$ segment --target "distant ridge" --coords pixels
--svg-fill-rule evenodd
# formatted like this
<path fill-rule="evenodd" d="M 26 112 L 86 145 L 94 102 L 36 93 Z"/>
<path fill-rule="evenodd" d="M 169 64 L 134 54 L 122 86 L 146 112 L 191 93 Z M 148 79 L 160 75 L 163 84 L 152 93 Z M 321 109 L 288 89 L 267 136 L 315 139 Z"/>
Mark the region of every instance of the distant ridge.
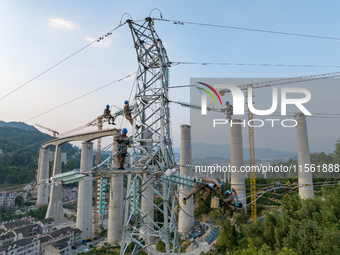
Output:
<path fill-rule="evenodd" d="M 0 121 L 0 127 L 4 126 L 7 127 L 12 127 L 26 130 L 35 131 L 40 131 L 33 126 L 29 125 L 28 125 L 22 122 L 8 122 Z"/>
<path fill-rule="evenodd" d="M 192 145 L 192 154 L 193 158 L 199 158 L 214 157 L 230 159 L 231 149 L 230 145 L 228 144 L 214 145 L 196 142 Z M 255 155 L 256 159 L 262 159 L 260 160 L 271 159 L 287 159 L 295 157 L 297 153 L 296 152 L 282 151 L 274 150 L 267 148 L 255 148 Z M 248 148 L 243 150 L 244 160 L 249 160 L 249 152 Z M 180 149 L 180 148 L 176 147 L 173 152 L 179 153 Z"/>

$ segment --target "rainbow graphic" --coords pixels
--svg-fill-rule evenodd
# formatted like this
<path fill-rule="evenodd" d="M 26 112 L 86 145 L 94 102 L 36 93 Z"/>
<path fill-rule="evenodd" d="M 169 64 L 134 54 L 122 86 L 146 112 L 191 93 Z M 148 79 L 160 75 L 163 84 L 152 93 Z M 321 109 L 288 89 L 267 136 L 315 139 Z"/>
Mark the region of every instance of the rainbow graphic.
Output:
<path fill-rule="evenodd" d="M 221 105 L 222 106 L 223 106 L 222 103 L 221 99 L 219 95 L 215 89 L 211 86 L 205 83 L 200 82 L 196 82 L 207 87 L 212 91 L 214 92 L 214 93 L 217 97 L 218 98 Z M 217 104 L 217 103 L 213 94 L 209 91 L 207 89 L 201 88 L 197 86 L 195 86 L 199 89 L 204 91 L 208 94 L 210 95 L 210 96 L 213 100 L 215 104 L 216 106 Z"/>

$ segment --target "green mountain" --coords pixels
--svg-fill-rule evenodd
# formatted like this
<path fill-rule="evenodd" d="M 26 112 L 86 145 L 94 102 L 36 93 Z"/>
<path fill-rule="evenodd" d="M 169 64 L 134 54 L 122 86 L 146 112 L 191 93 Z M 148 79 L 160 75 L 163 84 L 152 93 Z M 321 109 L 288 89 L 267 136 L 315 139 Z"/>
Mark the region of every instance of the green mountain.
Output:
<path fill-rule="evenodd" d="M 36 173 L 38 166 L 38 162 L 40 145 L 45 142 L 53 138 L 49 135 L 42 133 L 33 127 L 26 124 L 25 123 L 15 122 L 6 123 L 1 121 L 0 125 L 4 123 L 7 125 L 0 126 L 0 148 L 3 154 L 0 154 L 0 184 L 19 184 L 28 183 L 36 180 Z M 79 153 L 79 149 L 69 144 L 64 144 L 62 147 L 62 152 L 66 152 L 69 159 Z"/>
<path fill-rule="evenodd" d="M 28 125 L 22 122 L 7 122 L 9 123 L 2 121 L 0 121 L 0 127 L 13 127 L 22 129 L 26 130 L 37 131 L 39 130 L 34 127 L 35 126 Z"/>

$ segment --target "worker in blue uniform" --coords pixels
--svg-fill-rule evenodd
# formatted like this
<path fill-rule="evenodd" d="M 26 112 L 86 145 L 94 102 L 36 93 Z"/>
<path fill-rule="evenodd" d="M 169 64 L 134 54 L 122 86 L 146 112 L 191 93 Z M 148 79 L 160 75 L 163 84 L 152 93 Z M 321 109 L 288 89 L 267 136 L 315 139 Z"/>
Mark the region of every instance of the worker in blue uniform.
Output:
<path fill-rule="evenodd" d="M 113 122 L 115 121 L 115 117 L 111 114 L 110 107 L 109 105 L 106 105 L 106 109 L 105 107 L 103 116 L 108 119 L 108 124 L 111 124 L 111 120 L 112 120 L 112 124 L 115 125 L 117 125 Z"/>
<path fill-rule="evenodd" d="M 225 112 L 227 120 L 228 118 L 230 122 L 231 118 L 231 115 L 233 115 L 233 107 L 228 100 L 227 102 L 226 100 L 226 108 L 224 108 L 223 107 L 222 112 Z"/>
<path fill-rule="evenodd" d="M 223 215 L 225 213 L 227 209 L 230 209 L 230 213 L 229 214 L 231 219 L 235 211 L 239 212 L 241 211 L 243 206 L 237 195 L 236 191 L 234 191 L 234 193 L 230 190 L 225 191 L 226 199 L 220 199 L 223 208 L 222 211 Z"/>
<path fill-rule="evenodd" d="M 127 138 L 127 134 L 128 132 L 126 128 L 123 128 L 120 134 L 114 137 L 114 141 L 117 141 L 116 158 L 117 165 L 117 169 L 122 170 L 124 170 L 125 159 L 127 154 L 127 149 L 130 144 L 130 140 L 128 136 Z"/>

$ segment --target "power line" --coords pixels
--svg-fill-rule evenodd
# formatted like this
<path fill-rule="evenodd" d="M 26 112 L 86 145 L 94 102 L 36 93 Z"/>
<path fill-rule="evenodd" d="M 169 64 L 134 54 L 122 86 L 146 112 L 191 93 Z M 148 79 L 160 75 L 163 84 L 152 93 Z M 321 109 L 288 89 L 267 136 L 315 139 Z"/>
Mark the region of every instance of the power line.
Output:
<path fill-rule="evenodd" d="M 64 137 L 69 134 L 74 132 L 79 131 L 90 126 L 86 125 L 84 125 L 79 127 L 65 132 L 60 135 L 59 138 Z"/>
<path fill-rule="evenodd" d="M 29 119 L 23 122 L 25 122 L 25 123 L 36 118 L 41 116 L 52 111 L 61 107 L 77 100 L 88 95 L 104 88 L 118 82 L 122 82 L 121 81 L 130 77 L 134 74 L 136 73 L 137 72 L 130 74 L 122 78 L 107 84 L 94 90 L 80 96 L 62 104 L 44 112 Z"/>
<path fill-rule="evenodd" d="M 5 153 L 1 155 L 0 154 L 0 158 L 6 156 L 6 155 L 10 155 L 19 152 L 23 150 L 25 150 L 39 144 L 41 144 L 50 140 L 51 140 L 50 137 L 49 139 L 45 139 L 32 144 L 26 146 L 10 152 Z"/>
<path fill-rule="evenodd" d="M 306 116 L 309 118 L 330 118 L 328 119 L 336 118 L 340 118 L 340 116 L 316 116 L 312 115 L 310 116 Z M 285 117 L 289 116 L 290 117 L 295 117 L 295 114 L 279 115 L 274 114 L 270 114 L 270 116 Z M 256 116 L 258 116 L 257 114 Z"/>
<path fill-rule="evenodd" d="M 242 27 L 231 26 L 212 24 L 194 22 L 182 21 L 170 20 L 166 19 L 152 18 L 155 20 L 161 21 L 170 22 L 174 24 L 185 25 L 183 24 L 197 25 L 202 26 L 215 27 L 229 29 L 241 30 L 257 32 L 267 33 L 285 35 L 295 36 L 311 38 L 323 39 L 334 40 L 340 40 L 340 38 L 336 37 L 321 36 L 315 35 L 301 34 L 297 33 L 293 33 L 278 31 L 267 30 L 250 28 Z"/>
<path fill-rule="evenodd" d="M 31 82 L 38 78 L 52 69 L 64 62 L 78 53 L 82 51 L 87 48 L 93 44 L 97 42 L 99 42 L 112 34 L 113 30 L 114 31 L 125 24 L 127 22 L 123 22 L 125 23 L 120 24 L 116 27 L 104 35 L 95 40 L 67 57 L 62 60 L 46 70 L 41 73 L 25 83 L 18 87 L 2 97 L 0 99 L 1 100 L 5 98 L 13 93 L 18 90 L 27 85 Z"/>
<path fill-rule="evenodd" d="M 321 68 L 340 68 L 340 66 L 336 65 L 332 66 L 333 65 L 308 65 L 288 64 L 278 64 L 258 63 L 227 63 L 219 62 L 221 63 L 215 62 L 192 62 L 172 61 L 174 62 L 170 62 L 170 64 L 177 65 L 213 65 L 232 66 L 259 66 L 278 67 L 301 67 L 316 68 L 314 67 Z"/>
<path fill-rule="evenodd" d="M 328 119 L 336 118 L 340 118 L 339 114 L 329 114 L 317 113 L 315 114 L 307 117 L 310 118 L 330 118 Z M 184 107 L 191 108 L 195 110 L 200 110 L 200 106 L 196 105 L 191 105 L 188 103 L 186 103 L 175 101 L 170 100 L 169 102 L 178 104 Z M 274 112 L 274 114 L 270 114 L 270 116 L 287 117 L 287 116 L 291 117 L 295 117 L 296 112 L 287 112 L 291 114 L 282 115 L 277 112 Z M 208 108 L 209 111 L 212 111 L 224 114 L 225 113 L 222 113 L 221 109 L 217 108 Z M 254 115 L 262 117 L 262 115 L 258 115 L 256 114 Z M 187 87 L 186 85 L 185 87 Z"/>
<path fill-rule="evenodd" d="M 198 86 L 196 85 L 178 85 L 176 86 L 170 86 L 167 88 L 178 88 L 187 87 Z"/>
<path fill-rule="evenodd" d="M 10 152 L 5 153 L 0 155 L 0 158 L 5 156 L 10 155 L 10 156 L 15 153 L 28 149 L 36 145 L 44 143 L 51 140 L 51 138 L 48 138 L 26 146 L 20 148 Z M 61 132 L 60 136 L 64 136 L 71 133 L 78 131 L 87 127 L 89 127 L 85 125 L 62 133 Z"/>

